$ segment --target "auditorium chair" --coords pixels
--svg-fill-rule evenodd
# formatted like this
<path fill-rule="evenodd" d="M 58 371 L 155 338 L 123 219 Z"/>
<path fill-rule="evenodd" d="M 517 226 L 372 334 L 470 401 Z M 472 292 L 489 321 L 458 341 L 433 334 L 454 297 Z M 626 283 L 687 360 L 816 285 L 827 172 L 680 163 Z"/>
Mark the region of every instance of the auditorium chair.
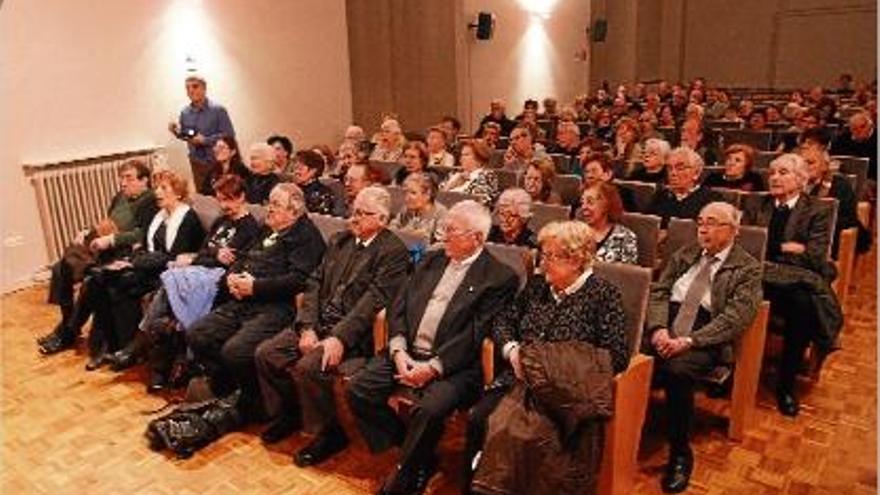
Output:
<path fill-rule="evenodd" d="M 579 204 L 582 184 L 581 183 L 581 177 L 573 174 L 562 174 L 556 176 L 553 180 L 552 189 L 557 192 L 562 200 L 563 204 L 570 205 L 574 205 Z"/>
<path fill-rule="evenodd" d="M 490 172 L 496 175 L 498 182 L 499 190 L 503 191 L 510 188 L 518 187 L 519 179 L 520 174 L 516 171 L 504 169 L 497 169 Z"/>
<path fill-rule="evenodd" d="M 634 205 L 637 211 L 647 211 L 651 203 L 658 186 L 653 183 L 616 179 L 612 182 L 621 189 L 621 194 L 625 189 L 631 192 L 634 201 Z"/>
<path fill-rule="evenodd" d="M 393 185 L 385 187 L 389 193 L 391 201 L 390 212 L 391 216 L 393 217 L 401 212 L 405 210 L 405 192 L 404 188 L 398 185 Z"/>
<path fill-rule="evenodd" d="M 538 202 L 533 202 L 531 209 L 532 215 L 528 222 L 528 226 L 533 232 L 538 233 L 543 226 L 553 221 L 558 221 L 569 220 L 571 213 L 571 206 L 565 205 L 557 205 Z"/>
<path fill-rule="evenodd" d="M 658 260 L 658 242 L 661 222 L 661 218 L 655 215 L 631 212 L 625 212 L 620 219 L 620 224 L 628 228 L 634 232 L 637 238 L 638 256 L 638 262 L 639 266 L 645 267 L 653 270 Z"/>
<path fill-rule="evenodd" d="M 569 156 L 564 154 L 555 153 L 548 155 L 553 161 L 556 173 L 559 174 L 572 174 L 571 160 Z"/>
<path fill-rule="evenodd" d="M 385 185 L 391 184 L 399 170 L 404 167 L 401 163 L 395 162 L 388 162 L 371 160 L 369 163 L 370 168 L 374 170 L 378 173 L 380 182 Z"/>
<path fill-rule="evenodd" d="M 777 151 L 766 151 L 760 150 L 756 152 L 754 159 L 753 169 L 764 169 L 768 168 L 770 163 L 775 159 L 781 155 L 781 153 Z"/>
<path fill-rule="evenodd" d="M 480 197 L 475 195 L 453 191 L 439 191 L 435 200 L 447 208 L 451 208 L 455 204 L 464 200 L 472 200 L 480 202 Z"/>

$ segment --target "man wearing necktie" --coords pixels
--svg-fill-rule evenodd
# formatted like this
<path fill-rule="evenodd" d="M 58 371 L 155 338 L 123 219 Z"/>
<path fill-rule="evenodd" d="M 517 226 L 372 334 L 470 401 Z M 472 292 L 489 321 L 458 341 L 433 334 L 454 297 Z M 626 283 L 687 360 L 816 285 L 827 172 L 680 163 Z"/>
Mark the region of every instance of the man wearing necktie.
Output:
<path fill-rule="evenodd" d="M 658 357 L 655 367 L 657 380 L 665 390 L 669 423 L 667 435 L 670 446 L 670 459 L 661 482 L 663 490 L 668 493 L 680 492 L 687 488 L 693 465 L 693 455 L 689 445 L 688 434 L 694 407 L 694 388 L 697 381 L 719 365 L 730 364 L 733 358 L 732 343 L 753 321 L 762 297 L 761 286 L 761 264 L 735 242 L 741 213 L 728 203 L 714 202 L 705 206 L 698 216 L 697 244 L 686 246 L 674 253 L 657 282 L 652 287 L 647 318 L 647 333 L 652 353 Z"/>

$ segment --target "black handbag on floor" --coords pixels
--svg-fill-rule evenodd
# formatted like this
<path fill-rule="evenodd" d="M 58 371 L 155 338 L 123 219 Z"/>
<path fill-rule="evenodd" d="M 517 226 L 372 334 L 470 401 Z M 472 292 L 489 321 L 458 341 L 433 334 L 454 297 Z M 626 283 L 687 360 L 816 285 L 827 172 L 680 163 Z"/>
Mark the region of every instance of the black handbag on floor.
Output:
<path fill-rule="evenodd" d="M 178 458 L 184 459 L 240 425 L 241 417 L 237 407 L 241 391 L 237 391 L 222 399 L 213 398 L 204 401 L 182 404 L 170 413 L 150 422 L 145 433 L 151 449 L 157 451 L 168 449 L 174 452 Z"/>

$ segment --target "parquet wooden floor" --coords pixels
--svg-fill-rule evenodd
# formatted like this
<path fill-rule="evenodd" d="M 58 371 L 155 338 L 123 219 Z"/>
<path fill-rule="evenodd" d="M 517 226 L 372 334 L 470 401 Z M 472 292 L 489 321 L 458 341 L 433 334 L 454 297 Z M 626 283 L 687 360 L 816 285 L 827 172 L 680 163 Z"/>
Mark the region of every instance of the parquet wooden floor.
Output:
<path fill-rule="evenodd" d="M 376 457 L 368 455 L 360 439 L 341 456 L 318 469 L 299 469 L 290 463 L 290 454 L 308 440 L 299 436 L 267 449 L 261 444 L 254 428 L 227 436 L 185 461 L 150 452 L 142 435 L 149 417 L 143 413 L 161 406 L 163 399 L 145 394 L 142 369 L 120 374 L 109 371 L 84 372 L 85 355 L 81 351 L 45 358 L 37 354 L 33 339 L 54 324 L 56 311 L 44 303 L 46 287 L 36 287 L 0 298 L 2 373 L 2 447 L 0 489 L 7 494 L 276 494 L 369 494 L 395 461 L 395 452 Z M 876 265 L 873 259 L 863 260 L 854 291 L 846 305 L 847 325 L 842 340 L 843 349 L 828 358 L 820 381 L 803 394 L 802 414 L 795 420 L 777 414 L 768 387 L 761 388 L 757 423 L 741 444 L 726 440 L 724 420 L 710 413 L 724 409 L 723 402 L 702 399 L 694 445 L 697 463 L 689 494 L 868 494 L 877 492 L 877 452 Z M 660 493 L 657 480 L 666 456 L 661 433 L 662 418 L 653 413 L 643 437 L 636 493 Z M 442 446 L 444 476 L 434 478 L 430 491 L 443 494 L 457 493 L 453 480 L 461 460 L 461 422 L 453 425 Z"/>

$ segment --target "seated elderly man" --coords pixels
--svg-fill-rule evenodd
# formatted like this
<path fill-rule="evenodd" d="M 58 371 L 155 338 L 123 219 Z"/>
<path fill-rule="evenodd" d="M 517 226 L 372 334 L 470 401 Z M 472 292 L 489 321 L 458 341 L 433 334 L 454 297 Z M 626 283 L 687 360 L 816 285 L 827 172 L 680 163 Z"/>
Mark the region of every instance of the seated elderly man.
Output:
<path fill-rule="evenodd" d="M 249 161 L 248 165 L 252 173 L 246 177 L 245 182 L 246 199 L 248 203 L 255 204 L 265 204 L 269 199 L 270 193 L 280 180 L 279 176 L 275 172 L 275 164 L 274 160 L 275 152 L 272 146 L 266 143 L 255 143 L 250 147 L 249 154 Z"/>
<path fill-rule="evenodd" d="M 478 128 L 482 130 L 485 129 L 485 124 L 490 123 L 499 124 L 501 135 L 507 136 L 516 125 L 516 122 L 508 117 L 505 112 L 506 108 L 504 100 L 498 99 L 493 99 L 490 103 L 490 112 L 483 117 Z M 484 136 L 476 136 L 479 137 L 486 137 Z"/>
<path fill-rule="evenodd" d="M 518 279 L 512 270 L 492 256 L 483 246 L 492 221 L 487 209 L 471 199 L 454 204 L 444 220 L 444 251 L 429 251 L 398 295 L 388 312 L 389 352 L 373 358 L 352 380 L 347 390 L 347 397 L 361 432 L 373 452 L 383 451 L 396 444 L 402 445 L 400 462 L 383 487 L 381 493 L 396 494 L 421 494 L 436 467 L 435 449 L 441 436 L 446 417 L 460 407 L 468 405 L 478 398 L 481 388 L 481 341 L 495 312 L 515 293 Z M 387 404 L 388 399 L 401 386 L 411 388 L 416 399 L 407 427 Z"/>
<path fill-rule="evenodd" d="M 681 131 L 680 146 L 688 148 L 695 151 L 701 158 L 701 162 L 712 165 L 718 162 L 718 157 L 714 145 L 705 133 L 703 129 L 702 121 L 697 118 L 688 118 L 681 126 Z"/>
<path fill-rule="evenodd" d="M 303 426 L 318 437 L 294 457 L 296 464 L 302 466 L 315 464 L 347 445 L 347 439 L 336 417 L 333 388 L 335 370 L 347 375 L 373 353 L 372 324 L 377 312 L 390 304 L 405 279 L 409 264 L 409 257 L 406 247 L 400 239 L 386 228 L 390 209 L 390 194 L 381 187 L 371 186 L 360 192 L 354 203 L 354 212 L 349 221 L 349 229 L 332 236 L 322 263 L 310 279 L 296 323 L 260 345 L 256 352 L 257 371 L 265 407 L 274 422 L 261 436 L 267 444 L 279 441 Z"/>
<path fill-rule="evenodd" d="M 855 114 L 850 117 L 847 131 L 835 140 L 831 149 L 831 155 L 848 155 L 869 158 L 869 165 L 868 178 L 877 181 L 877 137 L 875 125 L 868 112 L 864 111 Z"/>
<path fill-rule="evenodd" d="M 495 216 L 498 223 L 492 226 L 488 236 L 488 241 L 493 243 L 518 245 L 532 248 L 536 247 L 536 240 L 534 232 L 527 227 L 532 214 L 531 210 L 532 204 L 531 196 L 525 190 L 518 188 L 506 189 L 500 196 L 495 206 Z"/>
<path fill-rule="evenodd" d="M 358 162 L 351 164 L 346 172 L 343 180 L 344 194 L 342 198 L 338 198 L 333 210 L 333 215 L 339 217 L 347 218 L 350 216 L 354 200 L 361 191 L 373 183 L 373 174 L 371 168 L 367 162 Z"/>
<path fill-rule="evenodd" d="M 777 407 L 782 414 L 795 417 L 800 409 L 795 393 L 796 376 L 801 366 L 804 353 L 811 341 L 815 343 L 820 360 L 836 347 L 837 336 L 843 323 L 840 305 L 829 287 L 837 273 L 828 256 L 831 209 L 821 204 L 819 199 L 807 195 L 804 191 L 809 175 L 807 164 L 800 155 L 785 153 L 771 162 L 768 183 L 769 196 L 750 197 L 744 205 L 744 223 L 768 227 L 767 256 L 763 274 L 765 296 L 771 303 L 771 312 L 784 318 L 783 347 L 776 391 Z"/>
<path fill-rule="evenodd" d="M 733 358 L 732 346 L 737 336 L 751 324 L 761 300 L 761 265 L 735 241 L 739 228 L 741 214 L 731 205 L 723 202 L 714 202 L 704 206 L 697 219 L 697 243 L 682 248 L 672 255 L 658 281 L 652 287 L 646 325 L 650 352 L 656 355 L 655 376 L 665 390 L 668 425 L 667 437 L 670 447 L 669 462 L 661 482 L 663 490 L 670 493 L 680 492 L 687 488 L 693 465 L 693 457 L 688 438 L 694 407 L 694 391 L 697 381 L 708 374 L 717 366 L 731 363 Z"/>
<path fill-rule="evenodd" d="M 629 360 L 624 324 L 625 320 L 620 292 L 617 287 L 593 273 L 592 266 L 595 253 L 595 244 L 591 230 L 586 224 L 577 221 L 551 222 L 541 230 L 539 236 L 543 274 L 531 278 L 525 288 L 496 317 L 491 326 L 492 337 L 496 349 L 502 353 L 505 365 L 485 395 L 469 414 L 465 463 L 467 479 L 471 476 L 472 461 L 483 445 L 488 418 L 517 380 L 523 380 L 523 368 L 519 347 L 548 342 L 576 341 L 585 342 L 609 352 L 614 373 L 621 372 L 627 367 Z"/>
<path fill-rule="evenodd" d="M 557 153 L 566 155 L 573 159 L 578 156 L 580 140 L 580 129 L 574 122 L 568 121 L 563 121 L 558 124 L 556 132 L 556 142 L 547 149 L 547 153 Z"/>
<path fill-rule="evenodd" d="M 187 334 L 187 343 L 194 354 L 197 363 L 204 367 L 209 377 L 212 390 L 218 396 L 226 396 L 238 387 L 242 389 L 241 411 L 254 420 L 260 417 L 259 394 L 254 365 L 254 351 L 261 342 L 273 336 L 293 321 L 295 310 L 293 306 L 294 296 L 305 290 L 309 276 L 319 264 L 325 251 L 325 244 L 318 229 L 307 216 L 303 193 L 295 184 L 283 183 L 274 187 L 270 196 L 264 230 L 248 250 L 236 258 L 221 283 L 225 285 L 227 301 L 217 305 L 213 311 L 193 324 Z"/>
<path fill-rule="evenodd" d="M 699 184 L 699 179 L 702 172 L 704 162 L 696 152 L 686 147 L 680 147 L 671 151 L 668 156 L 667 169 L 667 186 L 657 190 L 648 207 L 648 212 L 660 216 L 662 220 L 662 228 L 666 228 L 671 217 L 694 219 L 706 204 L 722 199 L 719 194 Z"/>
<path fill-rule="evenodd" d="M 91 229 L 80 233 L 71 246 L 67 247 L 61 259 L 53 265 L 49 289 L 49 302 L 60 306 L 61 320 L 53 331 L 38 339 L 39 352 L 47 355 L 54 354 L 73 347 L 82 327 L 89 319 L 93 311 L 88 302 L 88 297 L 75 298 L 74 285 L 83 280 L 89 267 L 97 263 L 108 263 L 122 255 L 130 253 L 133 245 L 143 243 L 150 223 L 158 210 L 155 195 L 150 187 L 150 169 L 140 160 L 128 160 L 119 169 L 120 192 L 114 196 L 108 209 L 107 218 Z M 89 290 L 87 284 L 83 290 Z"/>
<path fill-rule="evenodd" d="M 503 157 L 503 168 L 509 170 L 518 172 L 523 171 L 532 160 L 543 158 L 546 154 L 544 147 L 539 143 L 534 143 L 534 136 L 531 129 L 527 125 L 521 124 L 511 131 L 509 146 Z"/>

